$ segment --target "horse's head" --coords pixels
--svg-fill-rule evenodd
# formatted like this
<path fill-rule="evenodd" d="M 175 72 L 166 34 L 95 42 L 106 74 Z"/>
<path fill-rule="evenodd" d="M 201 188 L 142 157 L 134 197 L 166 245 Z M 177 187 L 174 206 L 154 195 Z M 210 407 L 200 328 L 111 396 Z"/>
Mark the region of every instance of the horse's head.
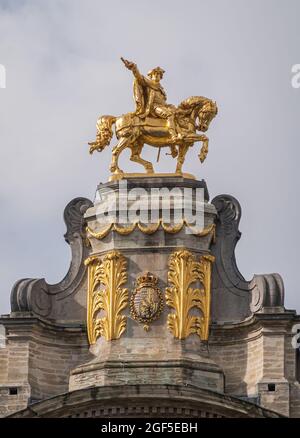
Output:
<path fill-rule="evenodd" d="M 189 116 L 197 130 L 204 132 L 207 131 L 211 121 L 216 115 L 218 110 L 216 103 L 209 99 L 205 97 L 201 96 L 193 96 L 186 99 L 178 106 L 178 110 L 182 113 L 188 118 Z M 195 124 L 198 118 L 199 124 Z"/>
<path fill-rule="evenodd" d="M 216 115 L 218 111 L 218 109 L 216 103 L 211 100 L 207 99 L 207 100 L 200 109 L 198 113 L 198 116 L 199 124 L 197 127 L 197 129 L 203 132 L 207 131 L 211 122 Z"/>

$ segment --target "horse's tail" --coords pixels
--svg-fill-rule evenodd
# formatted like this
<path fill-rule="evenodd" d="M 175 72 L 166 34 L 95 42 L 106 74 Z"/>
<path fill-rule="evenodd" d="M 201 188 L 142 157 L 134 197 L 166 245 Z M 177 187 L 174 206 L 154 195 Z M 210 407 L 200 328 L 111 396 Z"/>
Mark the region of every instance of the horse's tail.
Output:
<path fill-rule="evenodd" d="M 111 140 L 113 136 L 113 131 L 112 127 L 115 122 L 116 122 L 117 118 L 113 116 L 109 115 L 104 115 L 106 116 L 100 116 L 97 121 L 96 125 L 97 131 L 96 140 L 93 142 L 88 143 L 90 146 L 89 152 L 91 154 L 96 150 L 100 152 L 107 146 L 109 145 Z"/>

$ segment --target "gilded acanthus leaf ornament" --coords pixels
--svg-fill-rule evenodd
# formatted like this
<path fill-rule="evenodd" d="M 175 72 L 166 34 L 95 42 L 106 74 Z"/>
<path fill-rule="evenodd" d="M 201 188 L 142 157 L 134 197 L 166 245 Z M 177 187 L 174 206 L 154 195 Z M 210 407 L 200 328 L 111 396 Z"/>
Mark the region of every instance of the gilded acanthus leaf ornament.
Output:
<path fill-rule="evenodd" d="M 101 265 L 101 259 L 96 256 L 91 256 L 86 259 L 85 263 L 88 267 L 88 282 L 87 305 L 87 328 L 89 343 L 94 344 L 100 335 L 99 329 L 96 328 L 97 324 L 97 315 L 100 311 L 99 300 L 99 294 L 98 287 L 100 286 L 99 277 L 99 272 Z"/>
<path fill-rule="evenodd" d="M 99 117 L 96 125 L 97 131 L 96 140 L 90 143 L 90 152 L 101 151 L 110 144 L 113 134 L 114 124 L 118 143 L 113 149 L 112 160 L 110 167 L 114 179 L 119 179 L 125 177 L 118 163 L 121 152 L 128 147 L 131 151 L 130 160 L 143 166 L 147 174 L 154 174 L 154 169 L 152 163 L 142 158 L 141 154 L 145 143 L 158 149 L 158 161 L 160 154 L 160 149 L 167 146 L 172 157 L 177 159 L 175 175 L 182 175 L 182 168 L 187 151 L 196 142 L 202 142 L 202 147 L 198 157 L 202 163 L 207 156 L 209 138 L 204 134 L 198 134 L 197 131 L 204 133 L 208 130 L 210 123 L 216 115 L 218 110 L 215 102 L 203 96 L 192 96 L 180 103 L 177 107 L 167 102 L 167 95 L 161 83 L 165 71 L 161 68 L 157 67 L 149 71 L 146 77 L 141 74 L 136 64 L 121 58 L 126 68 L 131 71 L 134 77 L 134 84 L 133 91 L 136 107 L 134 112 L 130 112 L 119 117 L 108 115 Z"/>
<path fill-rule="evenodd" d="M 104 336 L 107 341 L 120 338 L 126 327 L 126 316 L 121 314 L 128 304 L 128 290 L 121 287 L 127 282 L 126 259 L 119 251 L 111 251 L 101 260 L 98 256 L 93 256 L 85 260 L 89 270 L 88 277 L 88 312 L 87 319 L 88 335 L 90 344 L 94 344 L 99 336 Z M 104 316 L 98 317 L 101 311 L 105 312 Z"/>
<path fill-rule="evenodd" d="M 209 335 L 210 310 L 211 298 L 211 278 L 212 264 L 216 257 L 209 255 L 204 255 L 200 257 L 199 267 L 200 275 L 200 282 L 202 283 L 203 287 L 200 299 L 199 306 L 202 312 L 203 317 L 202 322 L 203 322 L 201 326 L 200 335 L 201 339 L 207 340 Z"/>
<path fill-rule="evenodd" d="M 183 249 L 175 252 L 171 255 L 169 263 L 168 282 L 172 285 L 166 289 L 166 303 L 175 310 L 168 315 L 168 326 L 176 339 L 185 339 L 191 334 L 196 334 L 203 340 L 208 340 L 208 334 L 210 315 L 210 301 L 211 263 L 215 260 L 213 256 L 207 255 L 201 256 L 200 262 L 195 261 L 193 254 L 187 250 Z M 190 314 L 192 309 L 198 310 L 200 315 Z M 197 283 L 200 287 L 193 288 Z"/>

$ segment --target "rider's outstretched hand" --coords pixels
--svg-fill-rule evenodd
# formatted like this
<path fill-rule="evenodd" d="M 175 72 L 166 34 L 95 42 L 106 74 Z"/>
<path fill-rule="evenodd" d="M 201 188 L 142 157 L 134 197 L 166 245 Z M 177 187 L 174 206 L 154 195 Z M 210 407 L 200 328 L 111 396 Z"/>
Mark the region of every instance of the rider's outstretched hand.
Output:
<path fill-rule="evenodd" d="M 123 62 L 127 69 L 132 70 L 136 67 L 136 64 L 125 59 L 121 57 L 122 62 Z"/>

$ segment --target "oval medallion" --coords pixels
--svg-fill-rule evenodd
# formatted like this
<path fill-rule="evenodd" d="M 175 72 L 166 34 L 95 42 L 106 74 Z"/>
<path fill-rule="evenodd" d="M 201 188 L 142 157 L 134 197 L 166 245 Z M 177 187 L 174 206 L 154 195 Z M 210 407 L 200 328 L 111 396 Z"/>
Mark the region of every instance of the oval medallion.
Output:
<path fill-rule="evenodd" d="M 158 278 L 153 274 L 149 272 L 145 272 L 137 277 L 136 283 L 136 287 L 132 294 L 130 302 L 130 306 L 131 316 L 136 320 L 144 324 L 144 329 L 148 330 L 149 326 L 148 324 L 158 318 L 163 308 L 163 300 L 162 293 L 158 286 Z"/>

